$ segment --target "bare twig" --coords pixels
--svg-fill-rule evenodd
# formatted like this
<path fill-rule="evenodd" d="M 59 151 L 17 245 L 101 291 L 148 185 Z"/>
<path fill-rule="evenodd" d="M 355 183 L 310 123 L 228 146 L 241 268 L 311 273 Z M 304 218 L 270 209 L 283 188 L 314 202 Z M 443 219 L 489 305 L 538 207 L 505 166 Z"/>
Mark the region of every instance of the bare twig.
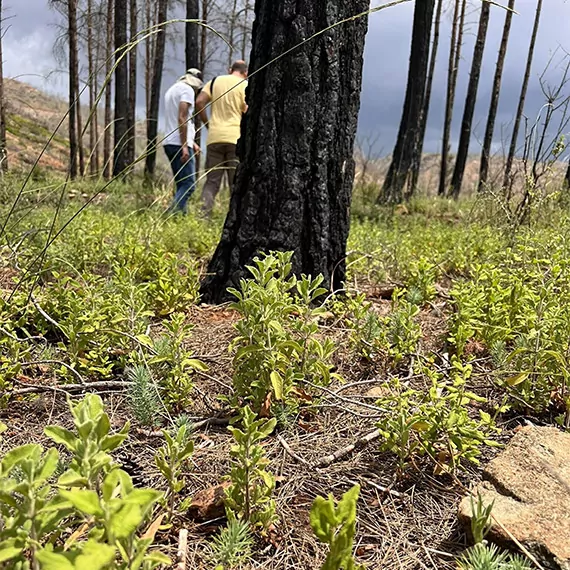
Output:
<path fill-rule="evenodd" d="M 10 391 L 10 395 L 17 396 L 29 394 L 36 394 L 50 391 L 67 393 L 72 392 L 98 390 L 106 390 L 120 388 L 126 388 L 132 384 L 131 382 L 111 381 L 98 381 L 79 384 L 57 385 L 59 386 L 45 385 L 40 385 L 28 386 L 24 388 L 16 389 Z"/>
<path fill-rule="evenodd" d="M 188 529 L 181 528 L 179 534 L 178 549 L 177 553 L 177 557 L 178 563 L 175 570 L 186 570 L 186 566 L 188 543 Z"/>
<path fill-rule="evenodd" d="M 301 464 L 307 466 L 311 465 L 304 459 L 298 455 L 291 449 L 289 445 L 283 437 L 279 434 L 277 436 L 277 440 L 281 445 L 284 448 L 285 452 L 297 462 Z"/>
<path fill-rule="evenodd" d="M 350 454 L 356 450 L 360 450 L 372 442 L 380 438 L 382 432 L 378 429 L 360 438 L 353 443 L 341 449 L 334 453 L 323 458 L 311 467 L 318 468 L 326 467 Z"/>
<path fill-rule="evenodd" d="M 35 361 L 26 362 L 21 364 L 22 368 L 38 365 L 42 365 L 53 364 L 57 365 L 62 366 L 72 373 L 79 381 L 82 384 L 86 384 L 85 380 L 80 373 L 71 366 L 63 361 L 55 360 L 39 360 Z"/>

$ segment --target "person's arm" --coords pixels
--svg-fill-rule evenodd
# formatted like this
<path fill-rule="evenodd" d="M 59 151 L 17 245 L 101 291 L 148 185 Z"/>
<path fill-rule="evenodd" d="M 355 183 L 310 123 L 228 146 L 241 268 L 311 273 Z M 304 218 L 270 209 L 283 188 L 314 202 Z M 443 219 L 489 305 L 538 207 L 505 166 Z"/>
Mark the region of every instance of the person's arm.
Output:
<path fill-rule="evenodd" d="M 203 89 L 198 96 L 196 102 L 196 109 L 203 124 L 207 127 L 209 119 L 206 109 L 212 99 L 206 89 Z"/>
<path fill-rule="evenodd" d="M 188 146 L 188 120 L 191 104 L 182 100 L 179 105 L 178 121 L 181 145 L 182 149 L 181 157 L 183 162 L 187 162 L 190 158 L 190 154 Z"/>

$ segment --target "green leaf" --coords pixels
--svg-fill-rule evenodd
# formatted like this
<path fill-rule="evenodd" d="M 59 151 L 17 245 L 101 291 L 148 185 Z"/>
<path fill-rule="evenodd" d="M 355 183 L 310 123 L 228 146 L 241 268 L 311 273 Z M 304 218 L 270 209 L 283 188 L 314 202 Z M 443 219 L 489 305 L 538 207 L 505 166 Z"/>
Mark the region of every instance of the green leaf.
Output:
<path fill-rule="evenodd" d="M 78 440 L 75 435 L 71 431 L 66 429 L 59 426 L 47 426 L 44 430 L 44 434 L 53 441 L 57 444 L 64 445 L 68 450 L 73 451 L 75 448 Z"/>
<path fill-rule="evenodd" d="M 60 496 L 67 500 L 77 509 L 82 513 L 94 516 L 103 516 L 103 511 L 99 503 L 99 499 L 97 494 L 95 491 L 87 490 L 74 489 L 72 490 L 60 490 Z"/>
<path fill-rule="evenodd" d="M 23 461 L 40 453 L 41 453 L 41 446 L 34 444 L 26 444 L 9 451 L 2 460 L 1 465 L 1 470 L 4 475 L 8 474 L 11 470 L 14 467 Z"/>
<path fill-rule="evenodd" d="M 272 371 L 270 375 L 270 380 L 272 385 L 276 400 L 281 401 L 283 398 L 283 393 L 284 385 L 283 380 L 280 374 L 276 371 Z"/>
<path fill-rule="evenodd" d="M 22 547 L 16 546 L 18 539 L 11 539 L 0 542 L 0 563 L 8 561 L 19 556 L 22 552 Z"/>

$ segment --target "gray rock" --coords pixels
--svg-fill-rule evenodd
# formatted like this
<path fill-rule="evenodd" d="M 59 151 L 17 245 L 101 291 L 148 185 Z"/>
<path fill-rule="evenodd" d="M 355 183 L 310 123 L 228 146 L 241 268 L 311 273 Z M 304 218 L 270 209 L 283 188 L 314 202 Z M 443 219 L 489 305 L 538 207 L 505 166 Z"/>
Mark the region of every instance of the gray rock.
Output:
<path fill-rule="evenodd" d="M 489 536 L 490 540 L 506 546 L 515 546 L 517 541 L 530 551 L 545 568 L 557 570 L 570 570 L 570 434 L 564 433 L 555 428 L 527 427 L 519 431 L 504 450 L 488 464 L 484 472 L 484 482 L 474 490 L 475 496 L 480 493 L 486 506 L 493 502 L 493 523 Z M 468 529 L 471 519 L 471 501 L 467 496 L 460 505 L 459 516 Z"/>

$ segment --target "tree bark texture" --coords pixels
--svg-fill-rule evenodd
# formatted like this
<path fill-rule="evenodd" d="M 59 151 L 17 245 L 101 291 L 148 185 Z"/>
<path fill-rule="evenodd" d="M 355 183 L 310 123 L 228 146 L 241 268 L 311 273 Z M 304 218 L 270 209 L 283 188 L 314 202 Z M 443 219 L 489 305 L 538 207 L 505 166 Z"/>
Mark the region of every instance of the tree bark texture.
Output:
<path fill-rule="evenodd" d="M 537 37 L 540 24 L 543 0 L 538 0 L 533 28 L 522 87 L 517 110 L 514 121 L 511 141 L 506 163 L 503 182 L 503 188 L 506 193 L 509 200 L 512 193 L 513 180 L 512 171 L 517 148 L 521 122 L 524 110 L 534 55 Z"/>
<path fill-rule="evenodd" d="M 68 118 L 70 151 L 70 158 L 69 171 L 71 180 L 77 178 L 78 172 L 78 144 L 77 121 L 77 107 L 76 98 L 78 91 L 78 64 L 77 41 L 77 0 L 68 0 L 68 24 L 69 68 L 69 114 Z"/>
<path fill-rule="evenodd" d="M 419 148 L 420 124 L 425 100 L 426 82 L 428 70 L 431 34 L 435 4 L 435 0 L 424 0 L 415 4 L 410 60 L 408 71 L 408 78 L 405 101 L 398 135 L 391 162 L 378 201 L 382 203 L 396 204 L 404 201 L 404 188 Z"/>
<path fill-rule="evenodd" d="M 227 286 L 239 286 L 239 280 L 246 275 L 246 267 L 258 253 L 278 250 L 294 252 L 294 272 L 298 274 L 323 275 L 325 285 L 336 289 L 342 286 L 345 276 L 346 243 L 349 231 L 350 205 L 355 168 L 353 154 L 361 92 L 364 43 L 367 29 L 367 18 L 363 17 L 335 27 L 319 37 L 300 44 L 316 33 L 346 18 L 367 11 L 369 0 L 325 0 L 293 3 L 288 0 L 256 0 L 251 67 L 253 73 L 248 88 L 249 109 L 242 123 L 242 136 L 237 149 L 241 160 L 231 197 L 230 208 L 220 241 L 201 289 L 203 301 L 218 302 L 228 299 Z M 294 52 L 263 69 L 264 65 L 294 46 L 298 46 Z"/>
<path fill-rule="evenodd" d="M 4 91 L 3 60 L 3 49 L 2 49 L 4 29 L 3 20 L 3 5 L 2 0 L 0 0 L 0 171 L 4 173 L 8 171 L 8 155 L 6 141 L 6 113 Z"/>
<path fill-rule="evenodd" d="M 156 36 L 156 43 L 154 51 L 154 58 L 152 76 L 152 82 L 150 100 L 150 107 L 147 119 L 147 145 L 145 167 L 145 174 L 152 177 L 155 173 L 158 136 L 158 126 L 160 102 L 162 78 L 164 62 L 166 39 L 166 31 L 163 26 L 159 33 Z M 167 17 L 167 8 L 168 4 L 167 0 L 159 0 L 158 5 L 158 12 L 157 25 L 165 24 Z"/>
<path fill-rule="evenodd" d="M 479 22 L 467 92 L 456 161 L 451 183 L 451 192 L 453 197 L 457 199 L 461 190 L 468 157 L 472 131 L 473 120 L 477 98 L 480 77 L 485 46 L 490 16 L 490 9 L 491 5 L 487 2 L 482 2 Z"/>
<path fill-rule="evenodd" d="M 430 58 L 428 76 L 427 76 L 425 96 L 420 125 L 420 129 L 418 145 L 418 149 L 415 154 L 412 169 L 412 173 L 408 195 L 414 195 L 418 183 L 421 167 L 425 139 L 431 104 L 431 100 L 438 52 L 439 48 L 440 30 L 441 20 L 443 5 L 443 0 L 438 0 L 435 18 L 433 40 Z"/>
<path fill-rule="evenodd" d="M 113 170 L 111 145 L 113 125 L 112 124 L 112 103 L 113 81 L 112 67 L 114 36 L 114 0 L 107 0 L 107 13 L 105 63 L 105 90 L 104 113 L 103 157 L 103 174 L 105 179 L 109 179 Z"/>
<path fill-rule="evenodd" d="M 480 167 L 479 185 L 478 188 L 479 192 L 485 190 L 488 180 L 492 145 L 499 102 L 505 61 L 508 45 L 513 15 L 515 4 L 515 0 L 509 0 L 508 9 L 506 12 L 501 43 L 500 45 L 493 84 L 489 111 L 486 129 L 482 149 Z"/>
<path fill-rule="evenodd" d="M 87 37 L 88 79 L 89 101 L 90 114 L 89 131 L 89 171 L 91 175 L 95 175 L 98 170 L 98 161 L 96 160 L 97 134 L 97 113 L 94 109 L 97 95 L 97 91 L 95 67 L 96 58 L 94 37 L 93 20 L 93 0 L 87 0 Z"/>
<path fill-rule="evenodd" d="M 137 87 L 138 44 L 137 46 L 131 46 L 129 53 L 129 93 L 127 123 L 127 135 L 128 139 L 127 144 L 128 163 L 133 164 L 135 160 L 136 148 L 136 131 L 135 133 L 136 121 Z M 137 0 L 129 0 L 130 32 L 130 42 L 134 42 L 138 33 L 138 9 Z"/>
<path fill-rule="evenodd" d="M 441 197 L 447 193 L 448 185 L 448 171 L 450 148 L 450 143 L 456 92 L 458 74 L 462 48 L 462 41 L 464 28 L 467 0 L 456 0 L 455 5 L 452 26 L 448 71 L 448 77 L 442 146 L 439 187 L 437 192 Z"/>
<path fill-rule="evenodd" d="M 127 40 L 128 19 L 127 14 L 127 0 L 114 0 L 115 10 L 114 14 L 115 46 L 115 59 L 116 63 L 115 74 L 114 147 L 113 176 L 121 175 L 128 168 L 128 122 L 129 82 L 128 59 L 125 55 Z"/>

